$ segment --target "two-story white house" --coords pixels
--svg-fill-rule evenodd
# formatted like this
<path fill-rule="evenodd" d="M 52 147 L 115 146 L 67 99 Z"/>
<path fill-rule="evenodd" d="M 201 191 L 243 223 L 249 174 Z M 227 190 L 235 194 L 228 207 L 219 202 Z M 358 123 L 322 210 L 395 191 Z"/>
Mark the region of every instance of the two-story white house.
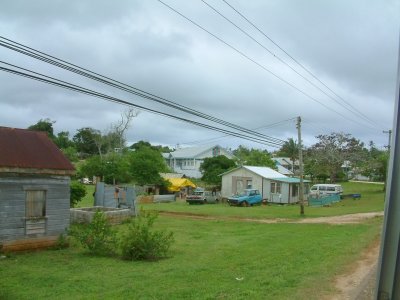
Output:
<path fill-rule="evenodd" d="M 163 155 L 166 160 L 168 166 L 175 172 L 184 174 L 188 177 L 195 178 L 200 178 L 202 175 L 200 171 L 200 166 L 205 158 L 215 157 L 221 155 L 223 155 L 231 159 L 234 157 L 232 153 L 218 145 L 209 146 L 209 145 L 207 146 L 194 147 L 178 149 L 170 153 L 164 153 Z"/>

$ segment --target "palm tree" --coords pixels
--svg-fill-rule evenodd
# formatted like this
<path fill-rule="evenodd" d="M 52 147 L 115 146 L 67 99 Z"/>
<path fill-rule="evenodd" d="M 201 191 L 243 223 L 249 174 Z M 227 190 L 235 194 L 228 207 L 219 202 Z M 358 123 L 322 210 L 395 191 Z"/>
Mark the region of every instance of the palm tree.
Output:
<path fill-rule="evenodd" d="M 280 149 L 279 151 L 279 155 L 282 156 L 289 157 L 292 163 L 292 171 L 294 174 L 294 168 L 295 162 L 298 157 L 299 151 L 298 144 L 293 138 L 289 138 L 288 141 L 286 141 Z"/>

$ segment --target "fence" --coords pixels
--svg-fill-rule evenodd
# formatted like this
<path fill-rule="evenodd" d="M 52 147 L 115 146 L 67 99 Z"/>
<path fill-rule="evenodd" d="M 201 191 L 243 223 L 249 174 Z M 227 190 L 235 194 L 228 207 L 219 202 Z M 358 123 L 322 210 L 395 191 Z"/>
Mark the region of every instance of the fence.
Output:
<path fill-rule="evenodd" d="M 331 195 L 315 196 L 309 196 L 308 201 L 308 205 L 311 206 L 322 206 L 329 205 L 333 203 L 341 201 L 340 200 L 340 195 L 338 194 L 329 194 Z"/>

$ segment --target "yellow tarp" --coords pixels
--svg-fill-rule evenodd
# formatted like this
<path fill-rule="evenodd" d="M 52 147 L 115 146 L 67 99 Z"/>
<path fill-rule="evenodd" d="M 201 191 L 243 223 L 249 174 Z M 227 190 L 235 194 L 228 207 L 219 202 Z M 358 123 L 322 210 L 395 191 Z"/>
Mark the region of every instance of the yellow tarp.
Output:
<path fill-rule="evenodd" d="M 184 178 L 167 178 L 169 179 L 165 179 L 171 183 L 171 184 L 168 188 L 169 191 L 172 192 L 179 192 L 181 189 L 189 186 L 194 188 L 197 186 L 188 179 Z"/>

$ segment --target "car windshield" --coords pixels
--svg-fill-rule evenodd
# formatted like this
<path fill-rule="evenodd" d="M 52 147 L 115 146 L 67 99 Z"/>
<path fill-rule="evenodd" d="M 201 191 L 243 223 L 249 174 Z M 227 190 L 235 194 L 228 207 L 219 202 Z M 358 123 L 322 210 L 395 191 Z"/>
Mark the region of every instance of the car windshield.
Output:
<path fill-rule="evenodd" d="M 255 192 L 253 191 L 246 190 L 242 192 L 238 195 L 241 196 L 247 196 L 255 194 Z"/>
<path fill-rule="evenodd" d="M 202 192 L 194 192 L 193 195 L 200 196 L 204 193 Z"/>

